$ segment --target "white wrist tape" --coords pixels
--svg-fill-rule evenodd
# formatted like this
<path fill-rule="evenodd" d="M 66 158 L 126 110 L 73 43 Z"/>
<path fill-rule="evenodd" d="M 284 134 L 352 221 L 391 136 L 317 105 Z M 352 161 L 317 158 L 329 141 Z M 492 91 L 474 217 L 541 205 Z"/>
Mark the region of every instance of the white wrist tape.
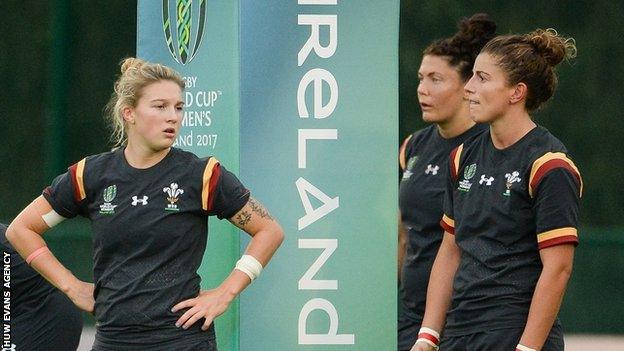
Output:
<path fill-rule="evenodd" d="M 531 348 L 528 347 L 521 344 L 519 344 L 516 346 L 516 350 L 523 351 L 536 351 L 535 349 Z"/>
<path fill-rule="evenodd" d="M 436 331 L 430 328 L 425 327 L 421 327 L 419 331 L 419 335 L 421 333 L 426 333 L 430 334 L 435 337 L 435 338 L 439 340 L 440 338 L 440 334 Z"/>
<path fill-rule="evenodd" d="M 55 226 L 64 220 L 65 218 L 63 217 L 53 210 L 51 210 L 51 211 L 43 215 L 42 214 L 42 218 L 49 228 L 51 228 Z"/>
<path fill-rule="evenodd" d="M 256 279 L 261 274 L 263 267 L 261 263 L 254 257 L 250 255 L 243 255 L 237 262 L 235 268 L 249 276 L 252 281 Z"/>
<path fill-rule="evenodd" d="M 430 328 L 425 327 L 421 327 L 418 333 L 418 338 L 416 342 L 417 343 L 422 342 L 420 343 L 425 343 L 429 345 L 435 349 L 433 350 L 438 350 L 439 348 L 440 336 L 438 332 Z"/>

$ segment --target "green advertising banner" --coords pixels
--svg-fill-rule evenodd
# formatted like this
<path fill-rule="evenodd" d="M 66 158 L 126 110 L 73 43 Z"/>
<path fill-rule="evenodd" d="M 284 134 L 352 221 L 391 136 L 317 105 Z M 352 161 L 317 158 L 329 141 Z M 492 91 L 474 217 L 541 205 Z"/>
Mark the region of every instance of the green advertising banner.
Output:
<path fill-rule="evenodd" d="M 366 1 L 312 0 L 272 1 L 241 0 L 240 4 L 241 102 L 241 176 L 254 195 L 262 201 L 281 222 L 286 234 L 285 242 L 260 278 L 241 296 L 240 350 L 396 350 L 396 291 L 398 96 L 398 35 L 399 1 L 388 0 Z"/>
<path fill-rule="evenodd" d="M 137 57 L 171 66 L 182 74 L 186 84 L 184 117 L 180 134 L 174 146 L 191 151 L 201 157 L 213 155 L 227 168 L 237 174 L 239 170 L 239 99 L 238 2 L 229 0 L 138 0 Z M 239 256 L 239 231 L 228 222 L 210 218 L 208 247 L 199 273 L 202 278 L 202 289 L 212 288 L 221 283 L 230 272 Z M 220 350 L 238 350 L 238 306 L 234 303 L 226 313 L 217 319 L 216 332 Z"/>

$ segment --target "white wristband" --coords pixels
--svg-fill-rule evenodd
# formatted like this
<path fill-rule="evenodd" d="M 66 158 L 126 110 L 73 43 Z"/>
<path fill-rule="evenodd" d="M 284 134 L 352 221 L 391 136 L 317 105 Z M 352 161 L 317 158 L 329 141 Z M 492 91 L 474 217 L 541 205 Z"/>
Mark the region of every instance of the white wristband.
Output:
<path fill-rule="evenodd" d="M 516 350 L 523 351 L 536 351 L 535 349 L 531 348 L 528 347 L 521 344 L 519 344 L 516 346 Z"/>
<path fill-rule="evenodd" d="M 260 262 L 254 257 L 250 255 L 243 255 L 237 262 L 235 268 L 236 269 L 246 274 L 252 281 L 256 279 L 261 273 L 263 268 Z"/>

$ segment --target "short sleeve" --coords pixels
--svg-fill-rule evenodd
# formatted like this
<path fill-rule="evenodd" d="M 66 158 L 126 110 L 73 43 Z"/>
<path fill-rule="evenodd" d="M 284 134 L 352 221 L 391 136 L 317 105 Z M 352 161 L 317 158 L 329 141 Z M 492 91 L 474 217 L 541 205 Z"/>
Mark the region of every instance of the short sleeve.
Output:
<path fill-rule="evenodd" d="M 202 197 L 202 209 L 209 215 L 216 215 L 219 219 L 230 218 L 236 214 L 248 201 L 250 196 L 249 190 L 240 182 L 238 178 L 224 167 L 214 157 L 210 157 L 207 161 L 203 176 Z"/>
<path fill-rule="evenodd" d="M 451 152 L 449 159 L 449 165 L 446 177 L 447 178 L 445 190 L 443 210 L 443 216 L 440 222 L 440 226 L 447 232 L 454 235 L 455 234 L 454 209 L 453 197 L 459 164 L 459 160 L 463 149 L 463 144 Z"/>
<path fill-rule="evenodd" d="M 79 162 L 69 167 L 67 172 L 55 178 L 51 185 L 44 189 L 42 194 L 46 200 L 50 203 L 51 207 L 60 215 L 66 218 L 72 218 L 78 215 L 84 215 L 82 205 L 86 197 L 83 178 L 85 162 L 85 158 Z"/>
<path fill-rule="evenodd" d="M 413 135 L 409 135 L 403 142 L 399 150 L 399 159 L 400 171 L 405 171 L 407 166 L 407 162 L 406 158 L 408 146 L 411 139 L 412 139 Z"/>
<path fill-rule="evenodd" d="M 582 185 L 582 180 L 575 166 L 570 163 L 564 163 L 559 162 L 552 165 L 543 172 L 537 171 L 530 183 L 534 200 L 533 208 L 535 213 L 538 248 L 541 249 L 552 246 L 569 243 L 577 245 L 578 241 L 577 231 Z"/>

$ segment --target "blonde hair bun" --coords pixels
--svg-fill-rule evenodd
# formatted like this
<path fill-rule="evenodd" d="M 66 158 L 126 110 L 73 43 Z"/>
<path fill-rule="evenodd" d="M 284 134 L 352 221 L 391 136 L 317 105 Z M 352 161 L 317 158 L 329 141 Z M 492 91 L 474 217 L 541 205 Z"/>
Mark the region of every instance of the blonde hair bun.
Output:
<path fill-rule="evenodd" d="M 123 74 L 130 69 L 133 68 L 138 70 L 139 69 L 145 64 L 145 61 L 141 60 L 142 59 L 132 57 L 128 57 L 123 60 L 121 64 L 121 73 Z"/>

